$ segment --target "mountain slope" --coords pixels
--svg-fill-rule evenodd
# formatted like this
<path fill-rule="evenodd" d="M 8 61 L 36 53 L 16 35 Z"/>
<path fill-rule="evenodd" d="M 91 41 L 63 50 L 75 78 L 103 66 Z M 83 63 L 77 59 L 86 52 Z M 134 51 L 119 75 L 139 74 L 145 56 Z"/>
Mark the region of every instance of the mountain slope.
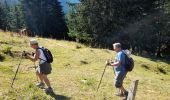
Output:
<path fill-rule="evenodd" d="M 61 100 L 65 99 L 78 100 L 114 100 L 121 100 L 121 98 L 114 96 L 114 92 L 116 92 L 116 90 L 112 85 L 114 81 L 114 74 L 112 68 L 108 67 L 102 81 L 101 87 L 97 93 L 96 90 L 98 84 L 105 64 L 105 60 L 109 58 L 114 58 L 114 52 L 106 49 L 98 49 L 90 48 L 81 44 L 73 42 L 65 41 L 61 41 L 50 39 L 40 38 L 36 38 L 39 40 L 40 44 L 50 49 L 54 55 L 53 72 L 49 76 L 52 85 L 55 91 L 58 95 L 53 96 L 47 95 L 42 90 L 35 87 L 36 77 L 34 71 L 34 64 L 30 61 L 24 58 L 20 67 L 19 72 L 15 81 L 13 90 L 10 87 L 11 81 L 14 74 L 16 70 L 20 55 L 22 51 L 34 51 L 28 46 L 29 37 L 22 37 L 12 36 L 12 33 L 8 33 L 0 32 L 0 59 L 2 55 L 5 59 L 0 62 L 0 100 L 9 100 L 13 99 L 20 100 L 50 100 L 55 98 Z M 125 87 L 128 88 L 132 80 L 139 79 L 139 85 L 136 97 L 136 100 L 169 100 L 170 89 L 170 64 L 159 60 L 155 60 L 136 56 L 132 56 L 135 60 L 135 68 L 132 72 L 128 73 L 127 77 L 125 80 Z M 3 54 L 6 53 L 7 55 Z"/>

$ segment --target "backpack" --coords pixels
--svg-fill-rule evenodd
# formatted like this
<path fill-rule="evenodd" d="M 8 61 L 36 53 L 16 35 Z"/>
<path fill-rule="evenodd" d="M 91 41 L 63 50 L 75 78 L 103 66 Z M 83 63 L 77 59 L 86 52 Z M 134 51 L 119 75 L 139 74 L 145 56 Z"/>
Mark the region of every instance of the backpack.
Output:
<path fill-rule="evenodd" d="M 123 52 L 125 56 L 125 65 L 124 63 L 125 67 L 125 70 L 129 72 L 133 70 L 134 66 L 134 61 L 132 57 L 126 56 L 128 55 Z"/>
<path fill-rule="evenodd" d="M 53 56 L 50 50 L 46 48 L 42 47 L 37 49 L 41 49 L 43 51 L 44 55 L 46 58 L 46 62 L 48 63 L 52 63 L 53 61 Z M 43 60 L 42 58 L 41 60 Z M 44 61 L 45 61 L 45 60 L 44 59 Z"/>

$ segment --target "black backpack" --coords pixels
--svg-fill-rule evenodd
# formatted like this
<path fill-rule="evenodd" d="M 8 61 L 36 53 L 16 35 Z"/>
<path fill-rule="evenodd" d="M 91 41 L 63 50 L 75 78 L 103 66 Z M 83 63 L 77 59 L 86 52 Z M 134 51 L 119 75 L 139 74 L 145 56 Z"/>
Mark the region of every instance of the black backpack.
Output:
<path fill-rule="evenodd" d="M 52 63 L 53 61 L 53 56 L 50 50 L 46 48 L 42 47 L 37 49 L 41 49 L 43 51 L 44 55 L 46 58 L 46 62 L 48 63 Z M 41 60 L 43 60 L 42 58 Z M 45 61 L 45 60 L 44 59 L 44 61 Z"/>
<path fill-rule="evenodd" d="M 127 54 L 124 53 L 125 57 L 125 65 L 124 63 L 125 67 L 125 70 L 130 72 L 131 71 L 133 70 L 134 66 L 134 61 L 132 57 L 128 57 Z"/>

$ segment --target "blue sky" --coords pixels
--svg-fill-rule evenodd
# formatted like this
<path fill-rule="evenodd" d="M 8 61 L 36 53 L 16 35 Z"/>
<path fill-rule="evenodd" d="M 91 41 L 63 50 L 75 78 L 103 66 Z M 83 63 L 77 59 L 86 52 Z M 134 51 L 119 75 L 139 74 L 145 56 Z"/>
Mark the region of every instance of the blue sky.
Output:
<path fill-rule="evenodd" d="M 79 0 L 58 0 L 60 1 L 62 6 L 63 6 L 63 10 L 66 14 L 68 11 L 68 7 L 66 3 L 67 2 L 75 3 L 79 3 Z"/>

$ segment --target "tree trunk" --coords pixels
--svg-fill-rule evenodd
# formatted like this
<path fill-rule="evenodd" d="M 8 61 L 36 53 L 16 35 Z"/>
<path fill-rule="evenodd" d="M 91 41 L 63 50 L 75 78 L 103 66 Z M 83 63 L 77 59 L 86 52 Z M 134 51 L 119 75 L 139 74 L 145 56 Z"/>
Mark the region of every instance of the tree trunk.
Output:
<path fill-rule="evenodd" d="M 161 46 L 162 36 L 161 32 L 157 33 L 159 34 L 158 40 L 159 40 L 158 48 L 156 56 L 159 57 L 161 57 Z"/>

